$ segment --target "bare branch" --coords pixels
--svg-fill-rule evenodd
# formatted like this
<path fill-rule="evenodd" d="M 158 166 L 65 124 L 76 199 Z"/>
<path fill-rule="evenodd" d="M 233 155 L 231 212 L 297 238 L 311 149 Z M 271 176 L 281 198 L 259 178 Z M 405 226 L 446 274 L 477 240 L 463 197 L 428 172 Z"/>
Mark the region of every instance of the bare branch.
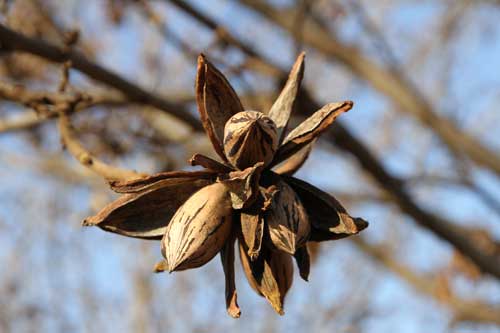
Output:
<path fill-rule="evenodd" d="M 73 108 L 70 112 L 78 112 L 97 105 L 118 106 L 124 105 L 129 102 L 120 93 L 102 92 L 91 92 L 81 93 L 37 91 L 29 90 L 22 86 L 18 85 L 12 85 L 4 82 L 0 82 L 0 99 L 15 102 L 35 110 L 37 112 L 27 112 L 17 117 L 10 119 L 0 119 L 0 134 L 3 133 L 31 128 L 39 125 L 47 120 L 60 116 L 56 109 L 56 105 L 72 104 Z"/>
<path fill-rule="evenodd" d="M 75 158 L 84 166 L 90 169 L 104 178 L 109 181 L 112 180 L 127 180 L 140 178 L 145 175 L 133 171 L 112 166 L 105 163 L 94 156 L 79 143 L 74 133 L 68 116 L 62 111 L 59 117 L 59 129 L 61 136 L 62 143 Z"/>
<path fill-rule="evenodd" d="M 469 258 L 484 272 L 488 273 L 500 279 L 500 258 L 484 253 L 471 239 L 466 232 L 461 229 L 452 222 L 441 216 L 432 213 L 425 210 L 419 206 L 405 188 L 405 184 L 402 180 L 395 177 L 390 174 L 370 151 L 354 137 L 342 127 L 336 125 L 328 134 L 331 143 L 342 149 L 352 153 L 357 157 L 358 161 L 363 169 L 374 177 L 377 182 L 388 194 L 392 201 L 396 203 L 403 212 L 410 216 L 420 225 L 430 230 L 440 238 L 452 244 L 456 249 Z"/>
<path fill-rule="evenodd" d="M 149 105 L 170 113 L 184 121 L 197 130 L 201 130 L 201 123 L 182 106 L 177 104 L 172 103 L 160 97 L 148 92 L 142 88 L 126 80 L 120 76 L 88 60 L 83 54 L 70 50 L 58 47 L 42 41 L 24 36 L 8 28 L 4 25 L 0 23 L 0 49 L 10 51 L 16 51 L 27 52 L 57 63 L 63 63 L 69 60 L 71 61 L 72 67 L 84 73 L 93 79 L 106 84 L 122 92 L 131 101 Z"/>

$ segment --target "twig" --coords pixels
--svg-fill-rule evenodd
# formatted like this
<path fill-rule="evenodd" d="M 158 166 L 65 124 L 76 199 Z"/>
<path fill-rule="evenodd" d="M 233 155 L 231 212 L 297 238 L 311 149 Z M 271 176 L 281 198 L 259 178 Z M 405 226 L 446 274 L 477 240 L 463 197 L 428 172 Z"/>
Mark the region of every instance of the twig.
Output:
<path fill-rule="evenodd" d="M 61 110 L 59 118 L 59 129 L 61 136 L 61 140 L 65 148 L 83 165 L 109 181 L 114 180 L 127 180 L 139 178 L 145 175 L 133 171 L 112 166 L 100 160 L 94 156 L 80 144 L 74 132 L 65 108 L 65 110 Z"/>
<path fill-rule="evenodd" d="M 358 161 L 363 169 L 372 175 L 379 185 L 386 190 L 391 200 L 397 204 L 401 210 L 410 216 L 420 225 L 428 229 L 442 239 L 450 243 L 459 251 L 474 262 L 481 270 L 494 276 L 500 279 L 500 258 L 484 253 L 471 239 L 468 234 L 444 217 L 434 214 L 420 207 L 415 201 L 405 187 L 405 183 L 400 179 L 393 176 L 386 170 L 373 154 L 369 151 L 356 139 L 342 127 L 336 126 L 328 134 L 331 143 L 342 149 L 353 153 L 358 159 Z"/>
<path fill-rule="evenodd" d="M 11 119 L 0 119 L 0 134 L 35 127 L 48 120 L 58 117 L 59 113 L 55 110 L 55 106 L 67 103 L 72 103 L 74 107 L 71 112 L 78 112 L 98 105 L 119 106 L 129 103 L 120 93 L 98 92 L 77 93 L 61 92 L 35 91 L 27 89 L 22 86 L 9 84 L 4 82 L 0 82 L 0 99 L 18 103 L 35 110 L 37 112 L 27 112 L 18 117 Z"/>
<path fill-rule="evenodd" d="M 28 52 L 54 62 L 63 63 L 70 60 L 74 68 L 89 76 L 91 78 L 106 84 L 122 92 L 131 101 L 150 105 L 162 110 L 170 113 L 187 123 L 195 129 L 200 130 L 202 129 L 201 123 L 193 116 L 181 105 L 177 105 L 148 92 L 142 88 L 126 80 L 120 76 L 87 59 L 83 54 L 53 45 L 43 41 L 27 37 L 8 28 L 4 25 L 0 23 L 0 49 L 4 50 Z"/>
<path fill-rule="evenodd" d="M 62 78 L 59 85 L 58 90 L 59 92 L 63 92 L 66 91 L 67 86 L 69 82 L 70 69 L 72 65 L 71 61 L 68 61 L 64 62 L 62 70 Z"/>

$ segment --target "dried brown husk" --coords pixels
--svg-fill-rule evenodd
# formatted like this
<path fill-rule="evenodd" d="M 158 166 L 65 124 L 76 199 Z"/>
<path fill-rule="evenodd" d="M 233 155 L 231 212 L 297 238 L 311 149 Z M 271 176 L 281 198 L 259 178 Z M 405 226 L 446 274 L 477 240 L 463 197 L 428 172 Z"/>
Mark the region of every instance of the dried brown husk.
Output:
<path fill-rule="evenodd" d="M 220 253 L 221 255 L 221 259 L 225 276 L 225 291 L 226 305 L 227 311 L 230 316 L 234 318 L 239 318 L 241 314 L 239 306 L 237 302 L 237 295 L 235 283 L 235 278 L 234 261 L 235 257 L 234 248 L 236 237 L 233 233 L 222 249 Z"/>
<path fill-rule="evenodd" d="M 202 154 L 194 154 L 189 161 L 190 165 L 193 166 L 201 166 L 209 170 L 210 170 L 221 173 L 227 173 L 232 171 L 232 168 L 229 167 Z"/>
<path fill-rule="evenodd" d="M 230 194 L 232 205 L 234 209 L 242 209 L 250 206 L 255 200 L 259 192 L 259 181 L 261 172 L 264 166 L 262 162 L 257 163 L 257 164 L 242 171 L 235 171 L 231 172 L 225 176 L 221 176 L 219 179 L 228 189 Z"/>
<path fill-rule="evenodd" d="M 292 68 L 287 81 L 279 96 L 271 108 L 268 113 L 269 117 L 274 121 L 277 127 L 279 143 L 283 141 L 285 131 L 296 100 L 297 95 L 303 76 L 305 64 L 304 66 L 305 53 L 303 51 L 296 60 Z"/>
<path fill-rule="evenodd" d="M 281 303 L 283 308 L 284 298 L 291 287 L 293 282 L 293 268 L 292 257 L 284 252 L 278 251 L 270 251 L 270 263 L 269 261 L 270 268 L 273 273 L 278 284 L 281 296 Z"/>
<path fill-rule="evenodd" d="M 316 140 L 313 140 L 312 142 L 302 148 L 287 159 L 278 165 L 274 168 L 274 172 L 281 175 L 293 176 L 303 165 L 306 161 L 309 156 L 313 146 Z"/>
<path fill-rule="evenodd" d="M 353 105 L 352 100 L 339 103 L 331 103 L 326 105 L 317 111 L 289 133 L 276 153 L 275 158 L 271 164 L 271 166 L 276 165 L 291 156 L 310 143 L 327 129 L 339 115 L 351 109 Z"/>
<path fill-rule="evenodd" d="M 247 252 L 250 259 L 252 261 L 256 260 L 260 253 L 263 238 L 264 230 L 264 222 L 263 213 L 259 205 L 255 205 L 251 209 L 244 211 L 240 212 L 241 231 L 243 240 L 248 250 Z"/>
<path fill-rule="evenodd" d="M 310 257 L 307 244 L 297 250 L 294 255 L 295 260 L 297 265 L 299 269 L 299 273 L 302 279 L 306 281 L 308 281 L 308 279 L 310 271 Z"/>
<path fill-rule="evenodd" d="M 106 206 L 97 214 L 84 220 L 82 225 L 89 226 L 97 226 L 104 230 L 126 236 L 149 239 L 161 239 L 170 220 L 180 206 L 193 194 L 200 189 L 215 182 L 215 174 L 204 172 L 175 172 L 160 174 L 127 182 L 115 182 L 110 185 L 119 192 L 128 192 Z"/>
<path fill-rule="evenodd" d="M 190 197 L 176 212 L 168 226 L 161 243 L 162 253 L 167 262 L 168 271 L 177 271 L 202 266 L 213 258 L 221 249 L 227 240 L 231 232 L 232 216 L 233 211 L 227 188 L 218 182 L 203 188 Z"/>
<path fill-rule="evenodd" d="M 240 238 L 238 243 L 239 249 L 240 259 L 245 276 L 246 276 L 250 286 L 255 292 L 261 296 L 263 296 L 258 283 L 254 275 L 258 277 L 260 282 L 264 266 L 263 265 L 264 259 L 260 258 L 252 263 L 252 262 L 248 254 L 248 249 L 245 244 L 244 240 Z"/>
<path fill-rule="evenodd" d="M 258 162 L 264 162 L 264 165 L 268 165 L 273 159 L 278 147 L 277 129 L 273 121 L 262 113 L 257 111 L 245 111 L 237 114 L 230 118 L 225 125 L 224 138 L 224 151 L 227 158 L 232 165 L 241 170 L 251 166 Z"/>
<path fill-rule="evenodd" d="M 198 57 L 198 65 L 196 81 L 196 99 L 203 126 L 217 153 L 224 161 L 227 161 L 223 149 L 224 127 L 228 119 L 235 114 L 243 110 L 243 107 L 236 93 L 222 73 L 215 68 L 211 63 L 207 61 L 203 54 Z"/>
<path fill-rule="evenodd" d="M 266 224 L 272 245 L 278 249 L 293 255 L 297 249 L 305 244 L 308 239 L 310 231 L 310 225 L 307 213 L 299 198 L 292 188 L 285 182 L 277 178 L 276 186 L 277 191 L 273 198 L 271 206 L 265 214 L 265 218 Z"/>
<path fill-rule="evenodd" d="M 274 196 L 279 192 L 278 187 L 273 184 L 267 187 L 263 186 L 259 187 L 260 194 L 262 199 L 261 210 L 265 212 L 271 209 L 273 200 L 274 200 Z"/>
<path fill-rule="evenodd" d="M 293 282 L 293 268 L 291 256 L 281 251 L 273 251 L 265 249 L 261 254 L 256 261 L 251 261 L 247 253 L 247 249 L 241 241 L 240 244 L 240 256 L 244 272 L 251 287 L 260 295 L 265 297 L 277 313 L 281 315 L 284 315 L 283 307 L 285 297 Z"/>
<path fill-rule="evenodd" d="M 126 181 L 110 181 L 109 183 L 112 190 L 118 193 L 138 193 L 153 187 L 158 187 L 159 182 L 170 179 L 173 185 L 174 184 L 179 181 L 189 181 L 189 179 L 207 179 L 211 180 L 215 179 L 217 172 L 209 170 L 202 171 L 179 171 L 163 172 L 148 176 Z M 160 184 L 171 184 L 168 182 L 164 182 Z"/>
<path fill-rule="evenodd" d="M 324 192 L 310 184 L 294 177 L 281 176 L 293 189 L 298 195 L 308 214 L 312 227 L 310 237 L 310 241 L 318 241 L 331 240 L 343 238 L 351 235 L 356 234 L 367 227 L 369 223 L 360 218 L 354 218 L 350 216 L 342 205 L 332 196 Z"/>

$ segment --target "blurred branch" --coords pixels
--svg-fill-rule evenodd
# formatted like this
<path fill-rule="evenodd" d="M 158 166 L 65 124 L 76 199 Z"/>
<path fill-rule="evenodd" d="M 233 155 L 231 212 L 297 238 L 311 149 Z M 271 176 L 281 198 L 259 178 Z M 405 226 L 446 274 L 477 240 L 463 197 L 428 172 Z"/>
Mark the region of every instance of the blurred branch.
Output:
<path fill-rule="evenodd" d="M 494 196 L 487 191 L 478 184 L 473 181 L 468 173 L 459 177 L 453 178 L 445 176 L 437 175 L 431 175 L 425 174 L 417 175 L 407 179 L 407 183 L 417 185 L 421 185 L 423 184 L 432 186 L 437 185 L 452 186 L 463 187 L 474 193 L 484 204 L 490 208 L 500 217 L 500 202 L 497 197 Z"/>
<path fill-rule="evenodd" d="M 375 44 L 379 51 L 386 59 L 386 61 L 391 69 L 391 70 L 399 72 L 399 62 L 396 57 L 379 26 L 372 20 L 366 11 L 363 4 L 358 0 L 352 0 L 347 3 L 351 8 L 353 12 L 360 22 L 366 32 L 368 32 L 373 38 Z"/>
<path fill-rule="evenodd" d="M 87 92 L 83 93 L 77 92 L 60 92 L 38 91 L 30 90 L 20 85 L 14 85 L 3 82 L 0 82 L 0 99 L 18 103 L 35 110 L 37 112 L 25 112 L 22 115 L 12 119 L 0 119 L 0 134 L 13 131 L 31 128 L 40 124 L 49 119 L 57 118 L 60 115 L 55 106 L 71 103 L 73 106 L 72 112 L 78 112 L 97 105 L 118 106 L 129 103 L 124 96 L 118 93 L 106 92 Z"/>
<path fill-rule="evenodd" d="M 465 300 L 454 295 L 445 281 L 438 277 L 432 278 L 419 275 L 407 267 L 397 262 L 383 247 L 370 245 L 359 237 L 352 238 L 354 244 L 361 250 L 393 272 L 419 292 L 432 297 L 442 304 L 443 304 L 453 309 L 455 321 L 466 321 L 492 323 L 500 325 L 500 308 L 495 308 L 489 305 L 479 301 L 475 301 Z"/>
<path fill-rule="evenodd" d="M 72 62 L 72 67 L 84 73 L 93 79 L 106 84 L 122 92 L 131 101 L 149 105 L 170 113 L 175 116 L 184 121 L 197 130 L 202 130 L 201 124 L 196 117 L 192 116 L 182 105 L 172 103 L 160 97 L 148 92 L 142 88 L 126 80 L 120 76 L 90 61 L 82 54 L 65 48 L 61 48 L 37 39 L 30 38 L 16 32 L 8 28 L 4 25 L 0 23 L 0 50 L 5 51 L 16 51 L 27 52 L 57 63 L 63 63 L 69 60 Z"/>
<path fill-rule="evenodd" d="M 381 187 L 386 190 L 391 200 L 397 204 L 403 212 L 412 217 L 417 223 L 431 231 L 439 237 L 453 245 L 456 249 L 469 258 L 484 272 L 488 273 L 500 279 L 500 259 L 496 256 L 485 253 L 474 243 L 466 232 L 452 222 L 441 216 L 432 213 L 420 207 L 415 201 L 407 190 L 405 182 L 389 173 L 371 152 L 365 147 L 344 128 L 336 125 L 332 130 L 327 133 L 331 143 L 346 151 L 353 153 L 357 158 L 361 166 L 366 172 L 370 173 Z"/>
<path fill-rule="evenodd" d="M 443 240 L 452 244 L 455 248 L 473 261 L 483 271 L 500 278 L 500 260 L 493 256 L 485 254 L 472 242 L 466 233 L 457 227 L 452 222 L 424 210 L 417 204 L 405 188 L 405 182 L 391 175 L 365 145 L 346 128 L 342 126 L 341 121 L 337 121 L 327 135 L 331 142 L 343 150 L 355 156 L 363 169 L 372 176 L 383 189 L 387 191 L 389 198 L 399 206 L 401 210 L 414 219 L 417 223 L 433 232 Z M 186 3 L 175 0 L 168 0 L 192 16 L 208 28 L 215 31 L 222 29 L 217 23 Z M 278 77 L 286 77 L 287 72 L 268 62 L 250 47 L 232 35 L 228 35 L 228 42 L 235 41 L 234 45 L 247 55 L 251 55 L 257 61 L 264 63 L 273 68 L 273 72 L 278 73 Z M 317 110 L 320 106 L 305 89 L 302 89 L 299 98 L 297 110 Z"/>
<path fill-rule="evenodd" d="M 165 19 L 161 17 L 159 13 L 152 8 L 150 2 L 144 0 L 140 0 L 138 4 L 146 17 L 157 27 L 157 29 L 164 39 L 169 40 L 178 48 L 185 54 L 196 61 L 199 53 L 194 50 L 191 45 L 180 38 L 171 30 L 165 22 Z"/>
<path fill-rule="evenodd" d="M 246 65 L 261 73 L 276 77 L 281 75 L 282 71 L 268 61 L 263 61 L 262 55 L 260 55 L 249 45 L 238 39 L 223 27 L 188 3 L 180 0 L 165 0 L 167 1 L 176 7 L 192 17 L 207 28 L 217 34 L 219 38 L 229 44 L 234 46 L 239 49 L 250 58 Z M 285 76 L 286 78 L 286 71 Z"/>
<path fill-rule="evenodd" d="M 59 119 L 59 129 L 61 136 L 61 140 L 63 144 L 74 157 L 83 165 L 108 180 L 122 180 L 135 179 L 144 175 L 133 171 L 116 167 L 109 165 L 95 157 L 80 144 L 74 132 L 68 116 L 62 110 Z"/>
<path fill-rule="evenodd" d="M 363 55 L 360 50 L 350 45 L 346 45 L 336 39 L 319 25 L 310 20 L 305 22 L 302 36 L 304 43 L 308 44 L 327 55 L 343 63 L 355 73 L 363 77 L 377 89 L 389 97 L 398 105 L 400 110 L 410 114 L 433 130 L 451 150 L 459 155 L 464 154 L 483 167 L 489 168 L 500 176 L 500 157 L 495 152 L 484 146 L 476 139 L 460 129 L 451 121 L 437 114 L 428 102 L 407 79 L 397 73 L 380 67 L 374 62 Z M 263 1 L 239 0 L 239 2 L 254 10 L 287 31 L 293 36 L 294 28 L 292 19 L 296 14 L 294 10 L 288 11 L 277 10 Z"/>
<path fill-rule="evenodd" d="M 293 24 L 294 28 L 292 35 L 294 36 L 295 46 L 295 54 L 299 54 L 303 49 L 303 37 L 304 23 L 309 15 L 311 14 L 312 1 L 308 0 L 299 0 L 297 5 L 297 9 Z"/>

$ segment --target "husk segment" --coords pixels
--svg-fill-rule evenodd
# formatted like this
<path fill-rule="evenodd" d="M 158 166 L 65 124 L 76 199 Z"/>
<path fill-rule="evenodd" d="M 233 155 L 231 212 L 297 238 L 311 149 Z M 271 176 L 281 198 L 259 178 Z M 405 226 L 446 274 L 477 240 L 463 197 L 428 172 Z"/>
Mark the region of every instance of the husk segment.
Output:
<path fill-rule="evenodd" d="M 305 64 L 304 63 L 305 54 L 303 51 L 296 60 L 292 68 L 287 81 L 279 96 L 271 108 L 268 113 L 269 117 L 274 121 L 277 127 L 279 143 L 283 141 L 288 122 L 293 109 L 303 76 Z"/>
<path fill-rule="evenodd" d="M 160 184 L 174 184 L 178 182 L 200 179 L 215 179 L 217 173 L 215 171 L 205 170 L 203 171 L 177 171 L 157 173 L 153 175 L 127 181 L 111 181 L 109 184 L 112 190 L 118 193 L 138 193 L 153 188 L 157 188 Z M 159 181 L 165 181 L 162 183 Z"/>
<path fill-rule="evenodd" d="M 264 166 L 262 162 L 260 162 L 251 167 L 247 168 L 242 171 L 235 171 L 231 172 L 225 177 L 219 177 L 221 182 L 229 191 L 232 205 L 234 209 L 242 209 L 250 206 L 255 200 L 259 192 L 259 181 L 261 172 Z"/>
<path fill-rule="evenodd" d="M 193 193 L 215 181 L 215 174 L 206 172 L 175 172 L 160 174 L 127 182 L 116 182 L 111 184 L 112 188 L 120 192 L 128 192 L 106 206 L 97 214 L 82 221 L 84 226 L 97 226 L 104 230 L 126 236 L 138 238 L 153 239 L 161 239 L 170 220 L 177 210 Z"/>
<path fill-rule="evenodd" d="M 256 260 L 260 253 L 263 238 L 264 230 L 264 219 L 261 210 L 257 207 L 250 210 L 244 211 L 241 212 L 240 217 L 242 237 L 247 249 L 248 249 L 247 253 L 251 261 Z"/>
<path fill-rule="evenodd" d="M 236 93 L 222 73 L 218 70 L 211 63 L 207 61 L 203 54 L 198 57 L 198 65 L 196 81 L 196 99 L 203 126 L 216 152 L 223 160 L 227 162 L 223 149 L 224 127 L 228 119 L 235 114 L 243 110 L 243 107 Z"/>
<path fill-rule="evenodd" d="M 213 258 L 222 248 L 230 235 L 232 223 L 232 209 L 228 191 L 226 187 L 218 182 L 203 188 L 190 197 L 176 212 L 168 226 L 161 243 L 162 254 L 166 260 L 169 272 L 183 270 L 202 266 Z"/>
<path fill-rule="evenodd" d="M 225 293 L 226 305 L 227 311 L 230 316 L 234 318 L 239 318 L 241 314 L 239 306 L 237 302 L 237 294 L 235 284 L 235 273 L 234 266 L 235 252 L 234 248 L 236 237 L 233 233 L 222 249 L 220 253 L 221 255 L 221 259 L 225 276 Z"/>
<path fill-rule="evenodd" d="M 260 295 L 265 297 L 277 313 L 281 315 L 284 315 L 283 307 L 285 297 L 293 282 L 293 268 L 291 256 L 281 251 L 272 251 L 268 250 L 262 251 L 257 260 L 252 262 L 247 254 L 247 250 L 242 242 L 240 242 L 240 256 L 244 272 L 251 287 Z"/>
<path fill-rule="evenodd" d="M 277 178 L 276 186 L 277 190 L 273 197 L 270 209 L 266 212 L 265 217 L 266 224 L 273 247 L 293 255 L 298 248 L 305 244 L 308 239 L 310 231 L 310 226 L 307 213 L 299 198 L 291 187 L 283 181 Z"/>
<path fill-rule="evenodd" d="M 310 143 L 327 129 L 339 115 L 351 109 L 354 103 L 350 101 L 346 101 L 341 103 L 331 103 L 326 105 L 317 111 L 289 133 L 280 147 L 277 152 L 271 166 L 275 166 L 286 159 L 291 156 Z"/>
<path fill-rule="evenodd" d="M 206 169 L 221 173 L 227 173 L 233 170 L 229 167 L 223 164 L 204 155 L 200 154 L 194 154 L 189 161 L 190 165 L 193 166 L 201 166 L 205 168 Z"/>
<path fill-rule="evenodd" d="M 302 279 L 306 281 L 308 281 L 308 279 L 310 271 L 310 257 L 307 245 L 304 245 L 304 246 L 298 249 L 297 250 L 294 255 L 295 260 L 297 265 L 299 269 L 299 273 Z"/>
<path fill-rule="evenodd" d="M 309 156 L 313 146 L 316 140 L 313 140 L 312 142 L 305 146 L 278 165 L 274 168 L 274 172 L 281 175 L 293 176 L 303 165 L 306 161 Z"/>
<path fill-rule="evenodd" d="M 369 223 L 360 218 L 354 218 L 350 216 L 342 205 L 332 196 L 324 192 L 308 183 L 293 177 L 281 176 L 293 189 L 298 195 L 308 214 L 312 227 L 309 240 L 316 241 L 332 240 L 346 237 L 350 235 L 356 234 L 367 227 Z"/>

